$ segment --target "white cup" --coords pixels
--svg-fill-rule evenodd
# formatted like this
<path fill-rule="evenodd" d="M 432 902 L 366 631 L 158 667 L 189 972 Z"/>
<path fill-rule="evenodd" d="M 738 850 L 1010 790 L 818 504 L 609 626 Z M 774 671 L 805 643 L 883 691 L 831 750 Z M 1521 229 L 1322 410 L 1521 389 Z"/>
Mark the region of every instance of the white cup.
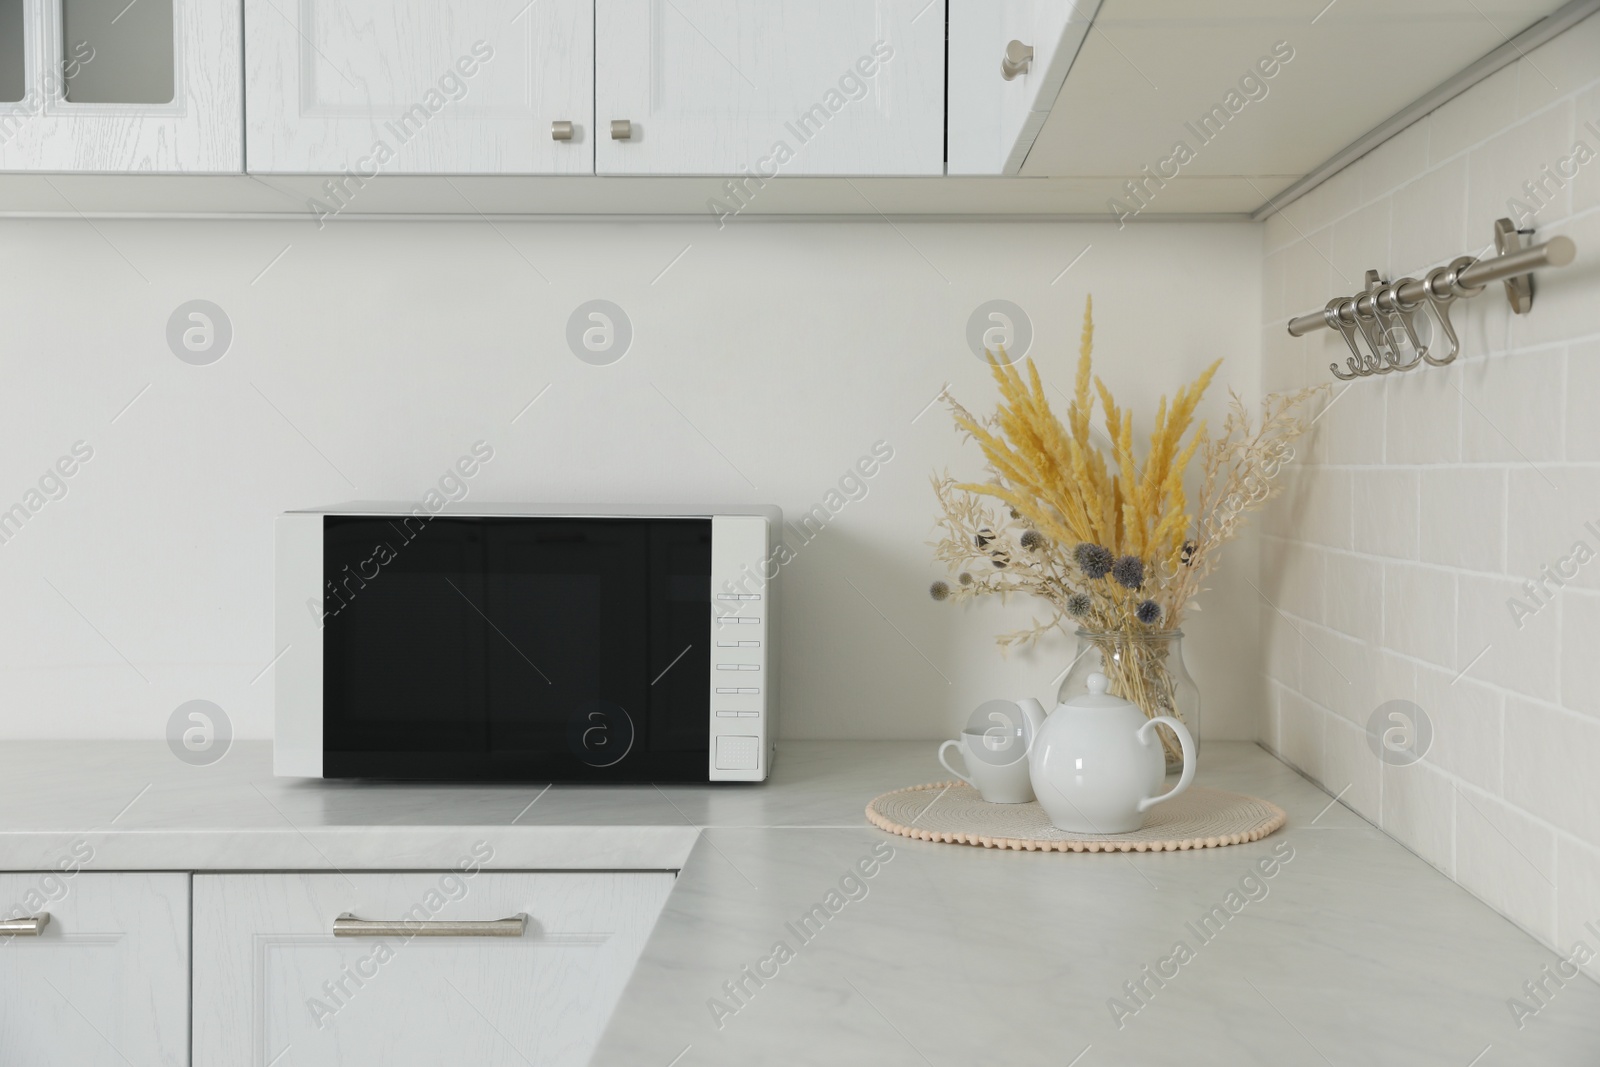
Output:
<path fill-rule="evenodd" d="M 947 740 L 940 746 L 938 759 L 947 771 L 976 788 L 986 802 L 1000 804 L 1028 803 L 1036 799 L 1031 783 L 1027 751 L 1020 738 L 992 729 L 983 732 L 963 731 L 960 740 Z M 961 748 L 967 774 L 959 771 L 947 761 L 947 751 L 953 747 Z"/>

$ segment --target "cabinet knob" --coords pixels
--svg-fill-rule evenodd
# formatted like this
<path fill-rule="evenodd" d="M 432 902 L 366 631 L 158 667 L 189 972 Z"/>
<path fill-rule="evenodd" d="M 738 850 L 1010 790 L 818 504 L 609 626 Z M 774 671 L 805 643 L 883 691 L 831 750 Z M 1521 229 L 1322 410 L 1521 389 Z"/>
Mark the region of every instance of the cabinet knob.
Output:
<path fill-rule="evenodd" d="M 632 138 L 633 132 L 630 120 L 623 119 L 621 120 L 612 120 L 610 126 L 612 140 L 628 140 Z"/>
<path fill-rule="evenodd" d="M 571 121 L 561 120 L 552 122 L 551 135 L 554 141 L 572 141 L 574 134 L 574 127 Z"/>
<path fill-rule="evenodd" d="M 1034 53 L 1033 47 L 1018 40 L 1011 40 L 1006 47 L 1001 66 L 1002 77 L 1008 81 L 1015 79 L 1018 75 L 1027 72 L 1030 68 Z"/>

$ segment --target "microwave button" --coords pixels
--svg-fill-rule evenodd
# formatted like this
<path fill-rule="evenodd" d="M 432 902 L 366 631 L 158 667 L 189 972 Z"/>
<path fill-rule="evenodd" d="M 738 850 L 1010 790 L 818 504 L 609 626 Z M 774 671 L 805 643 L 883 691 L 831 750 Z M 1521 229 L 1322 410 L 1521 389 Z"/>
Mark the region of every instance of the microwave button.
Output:
<path fill-rule="evenodd" d="M 720 640 L 716 642 L 718 647 L 760 647 L 760 641 L 756 640 Z"/>
<path fill-rule="evenodd" d="M 718 718 L 730 718 L 742 716 L 745 713 L 734 711 L 720 710 L 715 713 Z"/>
<path fill-rule="evenodd" d="M 739 711 L 734 713 L 736 717 L 742 718 L 747 717 L 753 718 L 758 716 L 760 713 L 752 710 L 750 711 Z"/>
<path fill-rule="evenodd" d="M 759 601 L 761 598 L 759 594 L 730 594 L 724 593 L 717 596 L 718 600 L 729 601 Z"/>
<path fill-rule="evenodd" d="M 718 663 L 717 669 L 723 671 L 755 671 L 760 669 L 758 664 L 748 664 Z"/>
<path fill-rule="evenodd" d="M 756 687 L 739 687 L 733 691 L 738 694 L 752 695 L 760 693 L 760 689 Z"/>
<path fill-rule="evenodd" d="M 735 625 L 755 625 L 759 623 L 760 619 L 755 617 L 721 616 L 717 621 L 724 624 Z"/>
<path fill-rule="evenodd" d="M 761 741 L 757 735 L 723 735 L 716 738 L 716 769 L 721 770 L 758 770 L 759 745 Z"/>

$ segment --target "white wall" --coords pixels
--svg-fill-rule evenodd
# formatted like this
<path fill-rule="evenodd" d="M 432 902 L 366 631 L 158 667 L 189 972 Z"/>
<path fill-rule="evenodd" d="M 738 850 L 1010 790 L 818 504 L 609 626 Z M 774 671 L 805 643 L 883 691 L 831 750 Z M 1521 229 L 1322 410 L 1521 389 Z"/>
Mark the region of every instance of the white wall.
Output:
<path fill-rule="evenodd" d="M 1592 17 L 1408 128 L 1267 223 L 1262 376 L 1267 389 L 1331 380 L 1327 365 L 1348 355 L 1341 340 L 1325 331 L 1297 341 L 1284 335 L 1284 319 L 1359 289 L 1366 267 L 1412 277 L 1463 252 L 1481 253 L 1512 196 L 1538 207 L 1522 189 L 1586 144 L 1591 159 L 1559 187 L 1552 181 L 1534 222 L 1540 238 L 1569 233 L 1580 249 L 1575 266 L 1539 273 L 1531 315 L 1512 315 L 1500 285 L 1454 310 L 1465 353 L 1454 365 L 1341 386 L 1290 493 L 1269 519 L 1262 551 L 1263 586 L 1283 612 L 1261 612 L 1268 665 L 1266 738 L 1285 758 L 1546 944 L 1569 953 L 1583 923 L 1600 917 L 1600 613 L 1600 562 L 1590 562 L 1519 626 L 1508 605 L 1526 581 L 1571 555 L 1579 542 L 1600 553 L 1600 300 L 1600 17 Z M 1391 698 L 1413 701 L 1432 724 L 1435 740 L 1422 762 L 1406 766 L 1381 764 L 1364 735 L 1371 712 Z"/>
<path fill-rule="evenodd" d="M 0 737 L 160 737 L 176 705 L 200 697 L 223 706 L 240 737 L 270 736 L 272 517 L 285 509 L 356 499 L 417 499 L 479 438 L 497 451 L 470 489 L 475 500 L 762 501 L 796 513 L 816 504 L 878 439 L 896 456 L 785 573 L 784 733 L 789 737 L 932 738 L 948 735 L 983 698 L 1040 694 L 1065 664 L 1065 641 L 1034 657 L 1002 661 L 991 635 L 1027 620 L 1026 603 L 963 610 L 929 600 L 933 468 L 982 473 L 937 407 L 919 416 L 947 380 L 973 406 L 992 401 L 986 368 L 964 348 L 965 320 L 980 300 L 1005 297 L 1029 310 L 1048 375 L 1069 383 L 1085 291 L 1097 298 L 1100 370 L 1124 401 L 1147 418 L 1157 398 L 1220 354 L 1229 360 L 1206 410 L 1220 412 L 1227 382 L 1254 395 L 1258 376 L 1260 226 L 1160 225 L 793 223 L 513 223 L 201 222 L 95 220 L 0 222 L 6 302 L 4 418 L 0 418 L 0 508 L 17 501 L 79 439 L 95 454 L 0 552 Z M 1257 730 L 1252 550 L 1243 545 L 1197 620 L 1188 659 L 1207 697 L 1206 734 L 1252 738 Z M 636 331 L 629 355 L 609 368 L 580 363 L 563 341 L 567 316 L 580 302 L 602 296 L 625 307 Z M 183 302 L 201 297 L 222 306 L 234 327 L 230 351 L 209 367 L 181 363 L 165 344 L 167 317 Z"/>

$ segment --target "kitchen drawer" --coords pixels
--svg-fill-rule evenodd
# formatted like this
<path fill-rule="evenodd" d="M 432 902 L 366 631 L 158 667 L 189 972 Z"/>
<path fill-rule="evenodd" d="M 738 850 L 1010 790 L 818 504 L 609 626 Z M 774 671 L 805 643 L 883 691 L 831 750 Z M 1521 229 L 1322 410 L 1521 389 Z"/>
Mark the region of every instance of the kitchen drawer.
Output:
<path fill-rule="evenodd" d="M 444 1063 L 549 1067 L 587 1064 L 674 881 L 671 872 L 520 873 L 476 871 L 476 864 L 462 863 L 463 870 L 440 872 L 197 875 L 194 880 L 194 1064 L 207 1067 L 292 1063 L 298 1067 L 354 1063 L 428 1067 Z M 528 917 L 521 936 L 333 936 L 334 920 L 345 914 L 363 920 L 496 921 L 521 913 Z"/>
<path fill-rule="evenodd" d="M 37 935 L 0 936 L 0 1064 L 33 1067 L 124 1067 L 128 1064 L 180 1067 L 189 1062 L 189 875 L 180 873 L 87 873 L 70 866 L 68 871 L 0 873 L 0 919 L 49 917 Z"/>

